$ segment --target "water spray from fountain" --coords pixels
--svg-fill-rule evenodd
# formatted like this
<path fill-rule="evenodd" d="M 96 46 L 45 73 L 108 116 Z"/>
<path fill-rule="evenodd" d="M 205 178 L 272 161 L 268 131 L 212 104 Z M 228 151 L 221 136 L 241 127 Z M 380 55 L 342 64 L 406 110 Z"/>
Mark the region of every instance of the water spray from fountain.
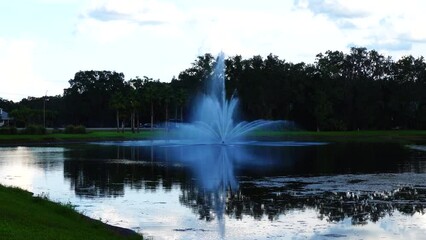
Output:
<path fill-rule="evenodd" d="M 228 101 L 226 98 L 225 77 L 225 57 L 224 53 L 219 53 L 216 63 L 208 81 L 207 90 L 199 98 L 196 104 L 193 115 L 193 122 L 189 124 L 184 124 L 180 131 L 180 135 L 190 139 L 217 144 L 228 144 L 239 140 L 250 132 L 260 128 L 275 124 L 283 123 L 283 121 L 275 121 L 257 120 L 250 122 L 242 121 L 235 124 L 234 118 L 237 111 L 238 101 L 235 92 Z"/>

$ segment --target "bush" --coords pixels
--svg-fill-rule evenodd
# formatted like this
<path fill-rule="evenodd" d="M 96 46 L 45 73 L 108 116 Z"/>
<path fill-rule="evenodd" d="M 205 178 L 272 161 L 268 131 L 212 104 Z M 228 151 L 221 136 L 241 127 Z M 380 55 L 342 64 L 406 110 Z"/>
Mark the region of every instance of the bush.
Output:
<path fill-rule="evenodd" d="M 24 129 L 22 133 L 26 134 L 39 135 L 46 134 L 46 128 L 42 127 L 44 126 L 38 125 L 30 125 L 28 126 Z"/>
<path fill-rule="evenodd" d="M 74 133 L 83 134 L 87 133 L 86 132 L 86 130 L 85 126 L 81 125 L 79 125 L 74 128 Z"/>
<path fill-rule="evenodd" d="M 69 134 L 75 133 L 74 132 L 75 126 L 73 125 L 67 125 L 64 130 L 64 133 Z"/>
<path fill-rule="evenodd" d="M 61 129 L 55 128 L 52 130 L 52 133 L 62 133 L 63 131 Z"/>
<path fill-rule="evenodd" d="M 81 125 L 76 126 L 72 125 L 67 125 L 65 128 L 64 133 L 71 134 L 84 134 L 86 133 L 86 129 L 85 126 Z"/>
<path fill-rule="evenodd" d="M 18 132 L 17 128 L 15 127 L 2 127 L 4 128 L 0 128 L 0 134 L 3 135 L 10 135 L 17 134 Z"/>

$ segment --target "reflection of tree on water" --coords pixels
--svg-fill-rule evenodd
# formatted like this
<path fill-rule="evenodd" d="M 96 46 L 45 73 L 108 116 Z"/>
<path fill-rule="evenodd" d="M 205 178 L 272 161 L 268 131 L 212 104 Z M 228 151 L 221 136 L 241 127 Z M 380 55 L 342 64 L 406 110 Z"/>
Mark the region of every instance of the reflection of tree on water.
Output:
<path fill-rule="evenodd" d="M 271 221 L 277 220 L 280 215 L 285 215 L 290 211 L 297 209 L 302 210 L 312 208 L 318 210 L 318 218 L 333 222 L 338 222 L 350 217 L 352 224 L 365 224 L 369 221 L 376 222 L 381 218 L 391 214 L 395 211 L 410 215 L 417 213 L 425 214 L 426 202 L 426 190 L 409 187 L 400 188 L 393 192 L 352 194 L 354 193 L 337 193 L 325 192 L 312 195 L 298 196 L 284 192 L 280 194 L 271 194 L 271 189 L 260 189 L 252 186 L 246 188 L 242 183 L 241 191 L 233 194 L 227 193 L 225 202 L 225 214 L 232 218 L 241 219 L 245 216 L 251 216 L 255 219 L 261 220 L 265 215 Z M 180 200 L 182 203 L 194 209 L 194 213 L 198 213 L 200 218 L 209 221 L 214 217 L 211 213 L 212 207 L 211 196 L 202 192 L 198 192 L 197 189 L 185 189 Z"/>
<path fill-rule="evenodd" d="M 376 222 L 387 215 L 391 215 L 396 210 L 402 213 L 412 215 L 417 212 L 424 214 L 424 209 L 426 206 L 426 191 L 423 189 L 417 189 L 410 187 L 403 187 L 390 192 L 372 193 L 324 193 L 322 197 L 310 197 L 314 207 L 318 209 L 321 217 L 334 222 L 341 221 L 347 218 L 351 218 L 353 224 L 365 224 L 369 221 Z"/>
<path fill-rule="evenodd" d="M 96 146 L 92 146 L 92 148 L 88 148 L 83 151 L 67 151 L 66 156 L 69 160 L 64 160 L 64 172 L 65 178 L 70 180 L 71 186 L 75 191 L 78 196 L 87 197 L 114 197 L 124 195 L 124 190 L 126 186 L 132 188 L 130 189 L 155 191 L 160 188 L 166 191 L 170 191 L 174 184 L 184 182 L 188 175 L 183 168 L 174 168 L 172 172 L 169 167 L 156 164 L 149 159 L 145 159 L 146 153 L 150 154 L 150 149 L 120 147 L 108 148 Z M 111 160 L 111 156 L 117 157 Z"/>
<path fill-rule="evenodd" d="M 224 214 L 232 218 L 242 219 L 244 215 L 252 216 L 256 219 L 261 219 L 266 215 L 270 221 L 276 220 L 279 216 L 295 209 L 316 208 L 321 219 L 325 218 L 329 221 L 340 221 L 350 217 L 353 224 L 363 224 L 369 221 L 375 222 L 396 210 L 403 213 L 410 214 L 417 212 L 423 213 L 426 202 L 425 190 L 408 187 L 398 188 L 392 191 L 372 192 L 335 192 L 321 191 L 311 194 L 305 194 L 303 183 L 297 182 L 274 188 L 254 185 L 257 180 L 247 181 L 241 180 L 241 188 L 237 189 L 237 182 L 234 175 L 234 166 L 245 167 L 254 162 L 259 162 L 263 159 L 267 162 L 276 162 L 276 154 L 257 154 L 245 148 L 224 146 L 203 146 L 199 148 L 191 148 L 191 153 L 186 153 L 182 156 L 172 154 L 177 160 L 189 162 L 199 184 L 183 190 L 180 199 L 181 203 L 192 208 L 199 218 L 210 221 L 216 216 L 220 222 Z"/>
<path fill-rule="evenodd" d="M 350 218 L 353 224 L 364 224 L 369 221 L 375 222 L 384 217 L 396 211 L 406 214 L 423 213 L 426 205 L 426 189 L 424 185 L 420 185 L 397 187 L 393 189 L 374 192 L 370 191 L 335 191 L 321 190 L 310 192 L 306 190 L 306 186 L 313 178 L 301 178 L 272 186 L 259 184 L 264 178 L 241 177 L 238 185 L 234 171 L 242 171 L 246 168 L 254 169 L 258 167 L 251 165 L 256 155 L 252 153 L 248 154 L 244 148 L 217 145 L 213 147 L 192 147 L 156 148 L 153 160 L 151 148 L 112 146 L 99 146 L 83 151 L 65 151 L 65 157 L 71 159 L 64 162 L 64 176 L 69 179 L 77 195 L 87 197 L 107 197 L 123 195 L 125 187 L 154 191 L 161 189 L 167 191 L 175 187 L 179 187 L 182 193 L 179 199 L 182 204 L 189 207 L 202 219 L 209 221 L 217 219 L 224 224 L 223 217 L 227 216 L 231 218 L 240 219 L 250 216 L 257 220 L 265 217 L 273 221 L 295 209 L 302 209 L 312 208 L 317 210 L 319 218 L 334 222 Z M 345 181 L 343 185 L 358 184 L 343 177 Z M 110 159 L 114 155 L 118 159 Z M 80 154 L 74 157 L 73 153 Z"/>

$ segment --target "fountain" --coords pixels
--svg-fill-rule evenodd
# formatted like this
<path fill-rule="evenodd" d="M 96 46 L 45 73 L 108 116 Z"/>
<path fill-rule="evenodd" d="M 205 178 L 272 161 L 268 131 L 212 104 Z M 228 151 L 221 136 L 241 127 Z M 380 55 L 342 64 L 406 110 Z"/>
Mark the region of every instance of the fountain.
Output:
<path fill-rule="evenodd" d="M 220 53 L 217 58 L 216 64 L 210 76 L 206 92 L 200 96 L 194 109 L 193 116 L 193 122 L 189 124 L 183 124 L 178 134 L 183 139 L 191 139 L 200 142 L 218 144 L 229 144 L 240 140 L 249 133 L 255 130 L 269 126 L 283 124 L 285 121 L 277 121 L 257 120 L 250 122 L 243 121 L 236 123 L 234 120 L 238 104 L 238 98 L 233 94 L 229 100 L 226 99 L 225 78 L 225 57 L 223 53 Z"/>
<path fill-rule="evenodd" d="M 219 234 L 222 240 L 225 236 L 225 220 L 226 204 L 232 196 L 238 195 L 239 184 L 235 173 L 236 169 L 241 168 L 261 169 L 262 167 L 271 166 L 283 160 L 282 156 L 274 155 L 269 147 L 274 148 L 279 147 L 317 145 L 322 143 L 294 142 L 269 142 L 252 140 L 248 141 L 243 138 L 256 130 L 272 127 L 284 127 L 289 122 L 282 120 L 275 121 L 263 120 L 248 121 L 235 121 L 238 104 L 238 99 L 234 93 L 228 101 L 226 97 L 225 80 L 225 57 L 222 52 L 217 58 L 214 68 L 207 82 L 206 91 L 199 96 L 194 107 L 191 121 L 180 125 L 172 134 L 166 133 L 163 140 L 148 140 L 113 143 L 114 145 L 147 147 L 151 147 L 151 163 L 156 152 L 165 156 L 164 162 L 181 164 L 191 169 L 197 183 L 197 199 L 201 199 L 211 207 L 204 215 L 211 215 L 217 219 Z"/>

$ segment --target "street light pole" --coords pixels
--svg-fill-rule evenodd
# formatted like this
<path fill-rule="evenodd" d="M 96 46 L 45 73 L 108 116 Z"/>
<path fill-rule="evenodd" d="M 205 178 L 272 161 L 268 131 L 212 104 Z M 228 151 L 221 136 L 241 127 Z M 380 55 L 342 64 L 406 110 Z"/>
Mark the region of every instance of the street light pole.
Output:
<path fill-rule="evenodd" d="M 46 110 L 46 104 L 47 92 L 48 92 L 47 90 L 44 97 L 43 106 L 43 127 L 46 128 L 45 114 Z"/>

